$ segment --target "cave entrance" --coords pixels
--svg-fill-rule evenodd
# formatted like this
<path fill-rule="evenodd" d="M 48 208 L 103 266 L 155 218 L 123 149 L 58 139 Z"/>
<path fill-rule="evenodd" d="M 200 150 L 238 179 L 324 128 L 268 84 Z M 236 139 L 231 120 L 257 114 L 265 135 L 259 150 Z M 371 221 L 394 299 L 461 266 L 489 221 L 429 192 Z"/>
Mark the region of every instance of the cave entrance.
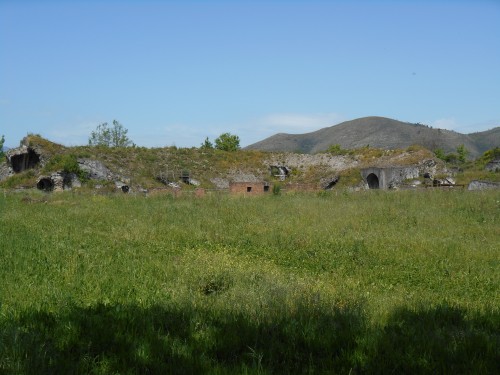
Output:
<path fill-rule="evenodd" d="M 12 168 L 15 173 L 18 173 L 28 169 L 34 168 L 40 161 L 39 155 L 33 150 L 29 148 L 26 153 L 11 156 L 11 162 Z"/>
<path fill-rule="evenodd" d="M 336 177 L 330 181 L 324 188 L 325 190 L 329 190 L 333 189 L 333 188 L 337 183 L 339 181 L 339 177 Z"/>
<path fill-rule="evenodd" d="M 51 191 L 54 189 L 54 185 L 53 181 L 49 178 L 45 177 L 47 178 L 42 178 L 38 181 L 37 186 L 38 189 L 40 190 L 47 191 Z"/>
<path fill-rule="evenodd" d="M 366 180 L 370 189 L 379 189 L 379 180 L 377 176 L 373 173 L 372 173 L 367 176 Z"/>

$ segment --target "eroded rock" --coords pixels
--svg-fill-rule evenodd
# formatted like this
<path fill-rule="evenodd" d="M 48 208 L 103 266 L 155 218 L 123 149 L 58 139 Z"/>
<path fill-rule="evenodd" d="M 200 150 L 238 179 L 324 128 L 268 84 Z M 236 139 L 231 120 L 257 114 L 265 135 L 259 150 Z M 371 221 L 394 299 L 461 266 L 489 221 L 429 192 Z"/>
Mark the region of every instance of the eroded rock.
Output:
<path fill-rule="evenodd" d="M 491 172 L 500 172 L 500 159 L 496 159 L 486 164 L 485 169 Z"/>
<path fill-rule="evenodd" d="M 473 180 L 468 186 L 468 190 L 483 190 L 496 189 L 500 189 L 500 183 L 496 182 L 486 181 Z"/>
<path fill-rule="evenodd" d="M 88 178 L 98 180 L 114 180 L 116 176 L 101 162 L 98 160 L 79 158 L 77 161 L 79 165 L 79 168 L 88 174 Z"/>

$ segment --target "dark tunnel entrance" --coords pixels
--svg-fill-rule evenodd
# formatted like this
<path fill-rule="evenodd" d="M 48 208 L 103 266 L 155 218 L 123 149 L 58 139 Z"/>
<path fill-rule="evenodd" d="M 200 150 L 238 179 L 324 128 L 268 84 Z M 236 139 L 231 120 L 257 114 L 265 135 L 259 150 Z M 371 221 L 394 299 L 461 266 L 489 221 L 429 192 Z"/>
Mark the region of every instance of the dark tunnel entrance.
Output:
<path fill-rule="evenodd" d="M 377 176 L 373 173 L 372 173 L 367 176 L 366 180 L 370 189 L 379 189 L 379 180 Z"/>
<path fill-rule="evenodd" d="M 11 162 L 12 168 L 15 173 L 18 173 L 28 169 L 34 168 L 40 161 L 39 155 L 33 150 L 30 147 L 27 152 L 20 154 L 11 156 Z"/>
<path fill-rule="evenodd" d="M 49 178 L 42 178 L 38 181 L 37 186 L 37 187 L 39 190 L 48 191 L 52 191 L 54 187 L 54 185 L 53 181 Z"/>

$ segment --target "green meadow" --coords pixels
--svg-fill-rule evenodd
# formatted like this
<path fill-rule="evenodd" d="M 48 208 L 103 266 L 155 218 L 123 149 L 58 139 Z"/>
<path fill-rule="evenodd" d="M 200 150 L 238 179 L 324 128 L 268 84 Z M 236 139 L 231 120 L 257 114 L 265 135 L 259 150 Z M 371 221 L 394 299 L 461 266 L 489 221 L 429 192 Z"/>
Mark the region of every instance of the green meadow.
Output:
<path fill-rule="evenodd" d="M 415 191 L 324 192 L 320 194 L 289 194 L 243 197 L 213 194 L 202 198 L 65 192 L 57 194 L 0 192 L 0 374 L 350 374 L 427 373 L 474 374 L 500 373 L 500 192 L 424 189 Z"/>

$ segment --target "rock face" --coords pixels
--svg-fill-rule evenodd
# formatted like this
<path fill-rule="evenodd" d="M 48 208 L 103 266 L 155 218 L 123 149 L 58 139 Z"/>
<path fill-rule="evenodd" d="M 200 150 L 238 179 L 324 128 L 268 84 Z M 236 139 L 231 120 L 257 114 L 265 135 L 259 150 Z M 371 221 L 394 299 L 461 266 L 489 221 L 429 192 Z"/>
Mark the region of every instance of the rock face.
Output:
<path fill-rule="evenodd" d="M 0 181 L 1 181 L 7 178 L 12 175 L 13 172 L 6 162 L 1 161 L 0 164 Z"/>
<path fill-rule="evenodd" d="M 87 173 L 90 179 L 101 180 L 112 180 L 116 178 L 116 177 L 104 164 L 97 160 L 87 159 L 81 158 L 77 160 L 79 165 L 80 169 Z"/>
<path fill-rule="evenodd" d="M 500 189 L 500 183 L 493 182 L 487 181 L 483 181 L 473 180 L 468 186 L 468 190 L 481 190 L 496 189 Z"/>
<path fill-rule="evenodd" d="M 500 172 L 500 159 L 495 159 L 488 163 L 485 167 L 486 170 L 493 172 Z"/>
<path fill-rule="evenodd" d="M 427 175 L 432 176 L 436 174 L 438 170 L 438 165 L 436 161 L 432 159 L 428 159 L 423 161 L 418 164 L 418 168 L 421 175 Z"/>

